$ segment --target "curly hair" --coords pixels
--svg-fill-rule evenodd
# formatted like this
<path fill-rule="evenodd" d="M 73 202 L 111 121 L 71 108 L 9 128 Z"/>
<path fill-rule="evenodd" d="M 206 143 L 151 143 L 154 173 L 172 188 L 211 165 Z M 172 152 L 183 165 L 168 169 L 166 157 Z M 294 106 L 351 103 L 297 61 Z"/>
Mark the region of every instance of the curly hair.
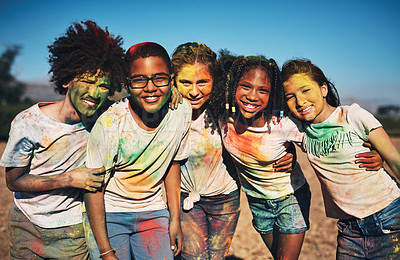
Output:
<path fill-rule="evenodd" d="M 326 99 L 328 104 L 334 107 L 338 107 L 340 105 L 340 101 L 338 93 L 333 83 L 328 80 L 320 68 L 313 64 L 310 60 L 306 59 L 293 59 L 285 62 L 282 68 L 281 76 L 282 78 L 282 82 L 286 82 L 289 78 L 295 74 L 305 74 L 318 84 L 320 87 L 325 83 L 328 87 L 328 93 Z"/>
<path fill-rule="evenodd" d="M 272 116 L 282 116 L 281 111 L 287 112 L 287 107 L 284 98 L 283 88 L 279 68 L 274 59 L 268 59 L 263 56 L 238 56 L 232 63 L 231 61 L 234 56 L 228 54 L 228 58 L 223 56 L 218 60 L 219 66 L 218 66 L 224 74 L 224 80 L 218 82 L 211 95 L 209 105 L 217 119 L 224 123 L 226 123 L 229 117 L 234 117 L 236 112 L 235 97 L 238 84 L 243 75 L 252 69 L 256 68 L 260 68 L 266 72 L 271 82 L 271 90 L 268 104 L 263 111 L 266 121 L 270 120 Z M 227 69 L 230 64 L 232 65 Z"/>
<path fill-rule="evenodd" d="M 109 95 L 113 95 L 115 91 L 121 91 L 121 85 L 125 83 L 127 72 L 127 66 L 124 51 L 121 46 L 123 42 L 120 36 L 115 37 L 109 33 L 107 28 L 104 30 L 93 21 L 88 20 L 80 23 L 74 23 L 69 27 L 64 35 L 56 39 L 53 44 L 48 46 L 49 52 L 49 62 L 51 67 L 49 71 L 52 75 L 50 80 L 54 83 L 56 91 L 61 94 L 67 94 L 67 89 L 63 87 L 74 79 L 88 73 L 94 76 L 99 69 L 103 72 L 109 74 L 111 82 Z"/>

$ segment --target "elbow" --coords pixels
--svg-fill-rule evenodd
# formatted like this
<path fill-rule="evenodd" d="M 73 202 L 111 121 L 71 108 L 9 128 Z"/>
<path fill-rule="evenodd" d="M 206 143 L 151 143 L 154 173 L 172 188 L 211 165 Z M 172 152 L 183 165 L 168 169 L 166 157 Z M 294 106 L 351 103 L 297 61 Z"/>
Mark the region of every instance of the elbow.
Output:
<path fill-rule="evenodd" d="M 18 192 L 19 191 L 16 186 L 11 183 L 8 183 L 7 181 L 7 187 L 10 191 L 14 192 Z"/>

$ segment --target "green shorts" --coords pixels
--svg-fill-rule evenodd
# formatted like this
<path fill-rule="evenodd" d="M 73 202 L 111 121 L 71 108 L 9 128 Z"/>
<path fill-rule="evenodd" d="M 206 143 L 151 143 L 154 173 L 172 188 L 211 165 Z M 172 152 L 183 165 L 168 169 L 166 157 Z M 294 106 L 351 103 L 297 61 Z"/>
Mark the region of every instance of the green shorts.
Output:
<path fill-rule="evenodd" d="M 9 215 L 10 248 L 10 259 L 72 259 L 76 260 L 81 259 L 89 259 L 88 250 L 85 241 L 84 231 L 82 223 L 80 224 L 58 228 L 42 228 L 34 224 L 19 210 L 17 206 L 13 203 L 10 210 Z"/>

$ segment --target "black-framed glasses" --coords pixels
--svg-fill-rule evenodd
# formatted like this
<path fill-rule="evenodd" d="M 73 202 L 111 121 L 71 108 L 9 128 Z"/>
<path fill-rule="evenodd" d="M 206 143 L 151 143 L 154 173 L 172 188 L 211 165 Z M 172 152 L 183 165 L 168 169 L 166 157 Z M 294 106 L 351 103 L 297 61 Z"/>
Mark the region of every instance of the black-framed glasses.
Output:
<path fill-rule="evenodd" d="M 171 81 L 171 77 L 169 74 L 161 73 L 160 74 L 156 74 L 152 77 L 148 77 L 144 75 L 133 76 L 127 78 L 129 81 L 131 87 L 134 88 L 143 88 L 147 86 L 149 80 L 151 80 L 153 84 L 157 87 L 164 87 L 169 85 Z"/>

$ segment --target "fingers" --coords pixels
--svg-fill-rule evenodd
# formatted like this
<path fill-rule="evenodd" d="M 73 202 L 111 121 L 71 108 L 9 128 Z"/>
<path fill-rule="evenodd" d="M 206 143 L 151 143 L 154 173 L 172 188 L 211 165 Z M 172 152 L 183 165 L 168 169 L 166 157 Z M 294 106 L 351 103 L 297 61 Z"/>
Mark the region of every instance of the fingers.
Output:
<path fill-rule="evenodd" d="M 277 167 L 274 166 L 274 171 L 277 172 L 290 172 L 294 169 L 292 169 L 292 165 L 290 164 L 288 165 Z"/>
<path fill-rule="evenodd" d="M 371 149 L 372 147 L 371 143 L 367 142 L 366 142 L 362 144 L 364 145 L 363 146 Z"/>
<path fill-rule="evenodd" d="M 104 175 L 106 171 L 105 167 L 100 167 L 102 168 L 90 168 L 89 171 L 91 174 L 100 175 Z"/>
<path fill-rule="evenodd" d="M 287 154 L 275 162 L 273 166 L 275 172 L 285 172 L 292 171 L 293 161 L 293 154 L 289 153 L 287 153 Z"/>

